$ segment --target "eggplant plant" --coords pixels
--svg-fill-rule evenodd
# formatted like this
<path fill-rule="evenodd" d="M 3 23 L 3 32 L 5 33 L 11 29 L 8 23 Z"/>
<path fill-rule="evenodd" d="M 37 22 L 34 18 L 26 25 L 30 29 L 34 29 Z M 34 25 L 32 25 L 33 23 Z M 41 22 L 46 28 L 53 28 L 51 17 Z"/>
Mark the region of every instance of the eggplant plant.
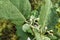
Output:
<path fill-rule="evenodd" d="M 60 0 L 0 0 L 0 40 L 60 40 Z"/>

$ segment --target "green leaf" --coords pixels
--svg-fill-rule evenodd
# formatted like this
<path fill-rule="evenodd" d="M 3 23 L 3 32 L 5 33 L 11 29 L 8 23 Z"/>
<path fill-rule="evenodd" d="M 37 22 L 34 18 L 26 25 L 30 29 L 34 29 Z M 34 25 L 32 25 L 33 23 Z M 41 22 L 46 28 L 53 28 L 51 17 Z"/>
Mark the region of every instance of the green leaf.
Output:
<path fill-rule="evenodd" d="M 19 38 L 19 40 L 27 40 L 28 36 L 22 29 L 22 27 L 18 26 L 16 26 L 17 32 L 16 33 Z"/>
<path fill-rule="evenodd" d="M 17 26 L 16 25 L 17 30 L 16 34 L 18 34 L 16 35 L 20 37 L 19 40 L 26 40 L 28 36 L 22 31 L 22 25 L 25 20 L 24 16 L 20 13 L 18 9 L 9 1 L 7 0 L 8 1 L 4 0 L 0 0 L 0 18 L 8 19 L 12 21 L 12 23 L 16 24 Z M 19 26 L 18 27 L 18 25 L 19 25 Z"/>
<path fill-rule="evenodd" d="M 49 40 L 51 39 L 41 34 L 36 30 L 34 30 L 36 40 Z"/>
<path fill-rule="evenodd" d="M 59 17 L 56 13 L 56 8 L 54 6 L 51 10 L 51 12 L 49 16 L 49 20 L 48 23 L 49 21 L 48 26 L 48 30 L 54 30 L 54 32 L 57 32 L 57 29 L 54 29 L 57 27 L 55 27 L 57 23 Z"/>
<path fill-rule="evenodd" d="M 18 11 L 22 11 L 20 12 L 26 17 L 24 18 L 29 18 L 30 16 L 31 8 L 31 4 L 30 6 L 29 0 L 9 0 L 20 10 Z"/>
<path fill-rule="evenodd" d="M 12 20 L 13 23 L 17 25 L 22 25 L 25 20 L 24 16 L 20 13 L 22 12 L 19 12 L 19 11 L 11 2 L 7 0 L 8 1 L 0 0 L 0 18 L 2 18 Z"/>
<path fill-rule="evenodd" d="M 35 37 L 36 40 L 41 40 L 40 32 L 39 34 L 38 32 L 35 28 L 33 31 L 34 31 Z"/>
<path fill-rule="evenodd" d="M 42 40 L 50 40 L 50 38 L 46 37 Z"/>
<path fill-rule="evenodd" d="M 58 38 L 55 36 L 50 36 L 48 37 L 52 40 L 56 40 Z"/>
<path fill-rule="evenodd" d="M 45 4 L 44 2 L 44 5 L 41 6 L 40 17 L 39 15 L 40 19 L 39 24 L 40 24 L 42 28 L 40 29 L 43 29 L 46 25 L 47 27 L 48 21 L 48 19 L 51 12 L 51 9 L 52 5 L 51 0 L 44 0 Z"/>

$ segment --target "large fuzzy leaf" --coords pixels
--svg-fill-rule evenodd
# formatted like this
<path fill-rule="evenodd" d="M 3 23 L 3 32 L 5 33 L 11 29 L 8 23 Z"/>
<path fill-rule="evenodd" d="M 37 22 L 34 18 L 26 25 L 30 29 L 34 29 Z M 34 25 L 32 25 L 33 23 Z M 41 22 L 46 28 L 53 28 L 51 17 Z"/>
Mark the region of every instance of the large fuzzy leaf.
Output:
<path fill-rule="evenodd" d="M 20 12 L 26 17 L 24 18 L 29 18 L 31 10 L 31 6 L 29 2 L 29 0 L 9 0 L 20 10 L 18 11 L 22 11 Z"/>
<path fill-rule="evenodd" d="M 51 0 L 45 0 L 45 1 L 44 5 L 41 6 L 40 17 L 39 25 L 40 24 L 41 25 L 42 29 L 48 24 L 48 19 L 51 12 L 51 6 L 52 8 Z"/>
<path fill-rule="evenodd" d="M 49 30 L 52 29 L 52 30 L 56 31 L 58 30 L 55 30 L 55 26 L 57 23 L 57 21 L 59 17 L 56 13 L 56 8 L 52 8 L 51 10 L 51 14 L 50 14 L 48 26 Z"/>
<path fill-rule="evenodd" d="M 10 1 L 7 0 L 7 1 L 6 0 L 0 0 L 0 18 L 8 19 L 11 20 L 13 23 L 16 24 L 17 26 L 16 26 L 17 32 L 16 32 L 17 35 L 18 36 L 20 37 L 19 40 L 26 40 L 27 39 L 27 35 L 22 30 L 21 26 L 22 26 L 23 22 L 25 21 L 25 19 L 22 14 L 18 10 Z M 18 26 L 18 25 L 20 25 Z M 19 27 L 20 26 L 20 27 Z"/>
<path fill-rule="evenodd" d="M 24 16 L 23 16 L 13 4 L 8 1 L 0 0 L 0 18 L 8 19 L 12 20 L 13 23 L 18 25 L 22 25 L 22 24 L 25 20 Z"/>

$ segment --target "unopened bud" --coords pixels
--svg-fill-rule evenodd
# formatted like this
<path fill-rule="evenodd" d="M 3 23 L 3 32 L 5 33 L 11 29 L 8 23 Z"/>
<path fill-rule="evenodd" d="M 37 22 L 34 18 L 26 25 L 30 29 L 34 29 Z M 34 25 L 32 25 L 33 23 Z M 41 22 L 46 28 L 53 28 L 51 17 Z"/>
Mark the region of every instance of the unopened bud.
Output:
<path fill-rule="evenodd" d="M 27 40 L 31 40 L 29 36 L 27 39 Z"/>

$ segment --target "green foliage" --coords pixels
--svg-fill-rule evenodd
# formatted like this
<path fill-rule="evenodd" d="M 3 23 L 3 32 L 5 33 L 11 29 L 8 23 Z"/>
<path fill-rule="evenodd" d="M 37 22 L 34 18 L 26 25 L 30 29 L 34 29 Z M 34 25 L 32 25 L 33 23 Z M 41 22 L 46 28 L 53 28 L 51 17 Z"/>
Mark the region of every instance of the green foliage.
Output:
<path fill-rule="evenodd" d="M 56 40 L 60 40 L 60 0 L 0 0 L 0 35 L 0 40 L 8 40 L 6 39 L 1 39 L 1 37 L 5 37 L 5 35 L 8 31 L 9 32 L 11 33 L 11 28 L 9 27 L 13 27 L 11 25 L 13 24 L 11 24 L 9 25 L 9 22 L 8 20 L 10 20 L 10 23 L 11 23 L 15 24 L 16 30 L 16 32 L 15 35 L 12 30 L 12 32 L 14 35 L 15 36 L 12 35 L 13 37 L 12 38 L 14 38 L 15 37 L 16 38 L 17 35 L 18 39 L 17 39 L 15 40 Z M 1 31 L 4 31 L 4 36 L 3 34 L 2 36 L 3 33 Z M 9 29 L 3 29 L 6 28 L 7 27 L 8 28 Z M 12 40 L 14 40 L 16 39 L 13 39 L 9 39 Z M 8 27 L 6 25 L 8 25 L 10 26 L 8 26 Z M 4 25 L 2 25 L 3 23 Z M 8 36 L 7 34 L 6 36 Z M 8 23 L 5 23 L 6 22 Z"/>
<path fill-rule="evenodd" d="M 40 13 L 40 17 L 39 15 L 40 19 L 39 24 L 41 25 L 42 29 L 46 26 L 47 26 L 50 13 L 51 13 L 51 10 L 52 4 L 50 0 L 45 1 L 47 0 L 43 0 L 46 2 L 44 3 L 46 4 L 42 5 Z"/>
<path fill-rule="evenodd" d="M 2 18 L 12 20 L 13 23 L 15 24 L 22 25 L 25 20 L 25 19 L 21 13 L 22 12 L 18 12 L 20 11 L 9 1 L 2 1 L 4 0 L 0 1 L 0 18 Z"/>
<path fill-rule="evenodd" d="M 18 30 L 22 30 L 21 27 L 25 20 L 24 16 L 23 16 L 19 10 L 8 0 L 9 1 L 1 0 L 0 3 L 0 18 L 2 18 L 7 19 L 13 21 L 11 22 L 17 25 L 20 25 L 16 27 L 20 29 L 17 29 L 17 33 L 19 34 L 19 32 L 21 32 L 19 36 L 21 35 L 24 35 L 24 33 L 23 31 L 18 31 Z M 27 39 L 22 37 L 22 39 L 21 40 Z M 26 37 L 26 34 L 25 35 Z M 23 34 L 22 34 L 22 33 L 23 33 Z"/>
<path fill-rule="evenodd" d="M 29 2 L 29 0 L 10 0 L 18 9 L 25 17 L 26 18 L 28 19 L 30 16 L 31 10 L 31 6 Z"/>

